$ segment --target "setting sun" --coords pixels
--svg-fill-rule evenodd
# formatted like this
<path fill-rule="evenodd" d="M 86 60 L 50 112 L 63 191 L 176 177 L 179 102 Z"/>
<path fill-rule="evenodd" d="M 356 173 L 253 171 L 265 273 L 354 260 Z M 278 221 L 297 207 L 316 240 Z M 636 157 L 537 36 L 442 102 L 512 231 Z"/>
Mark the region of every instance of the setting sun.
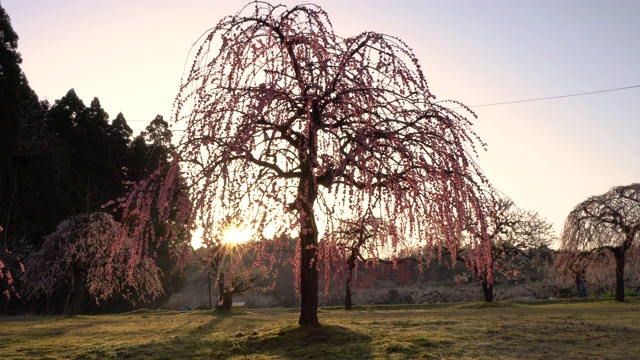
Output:
<path fill-rule="evenodd" d="M 224 234 L 223 241 L 226 244 L 238 244 L 247 242 L 251 239 L 252 235 L 250 229 L 242 228 L 237 226 L 233 226 L 226 229 Z"/>

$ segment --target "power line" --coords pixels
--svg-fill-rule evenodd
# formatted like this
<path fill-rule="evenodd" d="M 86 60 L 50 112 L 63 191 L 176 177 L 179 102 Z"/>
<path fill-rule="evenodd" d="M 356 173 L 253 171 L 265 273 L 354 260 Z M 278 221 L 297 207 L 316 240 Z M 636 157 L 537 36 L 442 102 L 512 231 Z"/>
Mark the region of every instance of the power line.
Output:
<path fill-rule="evenodd" d="M 484 104 L 468 106 L 470 108 L 486 107 L 513 104 L 531 102 L 542 101 L 563 98 L 573 97 L 603 93 L 610 92 L 640 88 L 640 84 L 636 85 L 616 88 L 594 91 L 562 95 L 530 99 L 510 101 L 504 102 Z M 151 122 L 151 120 L 125 120 L 128 122 Z M 185 131 L 180 129 L 179 129 L 178 129 L 172 131 L 176 131 Z"/>
<path fill-rule="evenodd" d="M 595 91 L 578 93 L 563 95 L 547 97 L 538 98 L 522 100 L 494 103 L 477 105 L 469 106 L 471 108 L 485 107 L 512 104 L 530 102 L 541 101 L 555 99 L 588 95 L 609 92 L 625 90 L 636 88 L 640 88 L 640 85 L 634 85 L 632 86 L 622 87 Z"/>

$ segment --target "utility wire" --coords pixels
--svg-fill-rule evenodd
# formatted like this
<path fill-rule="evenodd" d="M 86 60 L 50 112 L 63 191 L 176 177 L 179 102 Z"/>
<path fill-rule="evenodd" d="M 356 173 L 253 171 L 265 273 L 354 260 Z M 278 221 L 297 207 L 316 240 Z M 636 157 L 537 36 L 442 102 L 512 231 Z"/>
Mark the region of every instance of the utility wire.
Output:
<path fill-rule="evenodd" d="M 467 106 L 470 108 L 486 107 L 513 104 L 531 102 L 542 101 L 563 98 L 574 97 L 594 94 L 625 90 L 640 88 L 640 85 L 632 85 L 634 86 L 629 86 L 609 89 L 587 92 L 578 93 L 563 95 L 530 99 L 512 101 L 495 103 L 483 104 L 479 105 Z M 151 120 L 125 120 L 128 122 L 151 122 Z M 173 130 L 176 131 L 185 131 L 183 130 Z"/>
<path fill-rule="evenodd" d="M 610 89 L 579 93 L 555 96 L 522 100 L 494 103 L 477 105 L 469 106 L 471 108 L 485 107 L 512 104 L 530 102 L 541 101 L 555 99 L 580 96 L 601 93 L 632 89 L 635 88 L 640 88 L 640 85 L 635 85 L 631 86 Z"/>

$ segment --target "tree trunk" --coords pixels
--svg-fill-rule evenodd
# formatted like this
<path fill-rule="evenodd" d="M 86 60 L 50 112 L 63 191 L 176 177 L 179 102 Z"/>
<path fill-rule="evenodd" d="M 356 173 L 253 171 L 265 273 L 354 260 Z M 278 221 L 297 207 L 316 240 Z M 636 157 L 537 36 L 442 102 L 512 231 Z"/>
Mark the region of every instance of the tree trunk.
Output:
<path fill-rule="evenodd" d="M 208 275 L 208 295 L 209 305 L 209 309 L 212 309 L 212 303 L 211 284 L 211 266 L 209 263 L 207 275 Z"/>
<path fill-rule="evenodd" d="M 346 283 L 345 302 L 345 310 L 352 310 L 352 298 L 351 287 L 350 282 L 351 284 L 351 278 L 347 278 Z"/>
<path fill-rule="evenodd" d="M 614 252 L 615 257 L 616 261 L 616 279 L 615 300 L 619 302 L 624 302 L 624 292 L 625 288 L 624 281 L 625 252 L 622 247 L 618 247 Z"/>
<path fill-rule="evenodd" d="M 575 275 L 575 279 L 576 289 L 580 298 L 586 298 L 588 295 L 586 287 L 586 275 L 584 271 L 580 271 L 582 272 L 577 272 Z"/>
<path fill-rule="evenodd" d="M 80 311 L 83 295 L 82 277 L 82 273 L 78 270 L 74 270 L 73 277 L 73 288 L 70 292 L 67 298 L 64 311 L 64 315 L 68 316 L 77 315 Z"/>
<path fill-rule="evenodd" d="M 353 269 L 355 265 L 355 259 L 356 255 L 355 250 L 352 249 L 352 252 L 347 263 L 348 267 L 348 276 L 346 280 L 345 303 L 345 310 L 352 310 L 352 297 L 351 286 L 353 274 Z"/>
<path fill-rule="evenodd" d="M 318 269 L 317 265 L 318 259 L 317 249 L 318 241 L 318 232 L 313 207 L 318 194 L 318 183 L 312 169 L 317 166 L 317 146 L 316 142 L 317 130 L 316 126 L 322 122 L 318 102 L 314 100 L 311 113 L 313 122 L 309 127 L 305 144 L 299 148 L 300 171 L 301 175 L 298 187 L 298 197 L 296 204 L 300 221 L 300 280 L 301 312 L 298 325 L 316 327 L 320 326 L 317 315 L 318 303 Z"/>
<path fill-rule="evenodd" d="M 223 292 L 220 296 L 219 304 L 216 306 L 216 310 L 225 311 L 229 311 L 232 309 L 233 299 L 233 294 L 230 292 Z"/>
<path fill-rule="evenodd" d="M 485 303 L 486 302 L 493 302 L 494 299 L 493 284 L 491 284 L 485 279 L 483 279 L 482 282 L 483 294 Z"/>
<path fill-rule="evenodd" d="M 233 302 L 232 296 L 233 294 L 225 289 L 224 282 L 224 276 L 222 272 L 221 272 L 218 283 L 219 291 L 220 294 L 218 303 L 215 307 L 216 310 L 223 311 L 231 311 Z"/>
<path fill-rule="evenodd" d="M 317 315 L 318 303 L 318 283 L 317 252 L 317 230 L 315 222 L 313 219 L 313 214 L 311 214 L 311 219 L 305 228 L 303 223 L 303 229 L 307 229 L 312 228 L 311 233 L 307 230 L 300 235 L 301 245 L 300 278 L 301 310 L 299 321 L 299 325 L 306 325 L 316 327 L 320 325 Z"/>

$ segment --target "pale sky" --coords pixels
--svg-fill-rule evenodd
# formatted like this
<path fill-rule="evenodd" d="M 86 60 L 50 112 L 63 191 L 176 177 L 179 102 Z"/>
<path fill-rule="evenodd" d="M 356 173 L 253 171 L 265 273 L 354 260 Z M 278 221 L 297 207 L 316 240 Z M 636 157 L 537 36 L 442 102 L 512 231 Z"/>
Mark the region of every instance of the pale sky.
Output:
<path fill-rule="evenodd" d="M 328 12 L 337 35 L 346 37 L 370 30 L 397 36 L 409 44 L 420 60 L 432 92 L 440 99 L 458 100 L 470 106 L 557 96 L 640 85 L 640 1 L 542 0 L 445 1 L 317 0 L 317 4 Z M 32 87 L 41 98 L 53 102 L 73 87 L 86 105 L 96 96 L 112 119 L 121 111 L 137 135 L 157 113 L 169 119 L 189 50 L 196 39 L 224 16 L 236 13 L 247 1 L 180 0 L 0 0 L 20 38 L 19 49 L 24 60 L 22 66 Z M 575 205 L 589 196 L 603 193 L 613 186 L 640 182 L 640 88 L 542 101 L 474 108 L 478 115 L 474 128 L 489 148 L 480 154 L 479 163 L 493 185 L 515 201 L 518 206 L 538 212 L 549 220 L 559 232 L 567 214 Z M 292 6 L 299 1 L 279 1 Z"/>

